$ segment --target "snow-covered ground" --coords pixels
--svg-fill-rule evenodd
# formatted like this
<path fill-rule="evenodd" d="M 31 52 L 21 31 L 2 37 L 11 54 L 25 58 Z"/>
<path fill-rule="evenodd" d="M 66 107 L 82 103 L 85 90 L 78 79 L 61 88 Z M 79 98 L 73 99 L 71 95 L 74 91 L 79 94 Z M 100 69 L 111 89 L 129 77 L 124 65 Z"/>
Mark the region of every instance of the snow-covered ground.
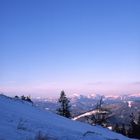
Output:
<path fill-rule="evenodd" d="M 94 114 L 99 113 L 99 110 L 94 110 L 87 112 L 73 118 L 72 120 L 77 120 L 83 117 L 89 116 Z M 106 111 L 100 111 L 100 113 L 109 113 Z"/>
<path fill-rule="evenodd" d="M 42 134 L 45 134 L 52 138 L 53 138 L 57 140 L 128 140 L 130 139 L 120 134 L 115 133 L 107 129 L 99 127 L 100 126 L 93 126 L 79 122 L 74 121 L 43 110 L 38 109 L 37 107 L 33 106 L 25 101 L 22 101 L 18 99 L 13 99 L 3 95 L 0 95 L 0 140 L 34 140 L 35 136 L 40 130 Z"/>

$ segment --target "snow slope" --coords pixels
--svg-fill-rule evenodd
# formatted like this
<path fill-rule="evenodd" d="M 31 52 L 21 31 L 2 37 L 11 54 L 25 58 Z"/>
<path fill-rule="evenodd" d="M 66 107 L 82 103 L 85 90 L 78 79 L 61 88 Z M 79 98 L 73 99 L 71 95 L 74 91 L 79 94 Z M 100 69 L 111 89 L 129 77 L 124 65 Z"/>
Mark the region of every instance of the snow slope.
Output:
<path fill-rule="evenodd" d="M 9 98 L 9 97 L 2 95 L 0 95 L 0 140 L 34 140 L 36 134 L 40 131 L 44 134 L 46 134 L 50 137 L 55 138 L 58 140 L 130 140 L 130 139 L 119 134 L 114 133 L 107 129 L 99 127 L 100 126 L 91 126 L 87 124 L 82 123 L 67 119 L 47 111 L 41 110 L 30 104 L 25 101 L 22 101 L 18 99 Z"/>

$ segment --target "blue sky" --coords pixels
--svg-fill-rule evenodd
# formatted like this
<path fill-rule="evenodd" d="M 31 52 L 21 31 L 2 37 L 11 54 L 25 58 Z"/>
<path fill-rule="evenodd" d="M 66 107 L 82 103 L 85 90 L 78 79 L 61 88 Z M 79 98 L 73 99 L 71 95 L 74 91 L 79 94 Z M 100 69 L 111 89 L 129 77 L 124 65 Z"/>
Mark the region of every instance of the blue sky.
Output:
<path fill-rule="evenodd" d="M 140 0 L 134 0 L 72 0 L 68 1 L 64 0 L 44 0 L 40 1 L 32 0 L 29 1 L 25 0 L 0 0 L 0 67 L 0 91 L 11 95 L 15 94 L 30 94 L 33 96 L 43 95 L 41 96 L 54 96 L 60 93 L 60 91 L 64 89 L 68 94 L 77 93 L 100 93 L 105 94 L 109 93 L 116 94 L 123 94 L 136 92 L 140 92 Z"/>

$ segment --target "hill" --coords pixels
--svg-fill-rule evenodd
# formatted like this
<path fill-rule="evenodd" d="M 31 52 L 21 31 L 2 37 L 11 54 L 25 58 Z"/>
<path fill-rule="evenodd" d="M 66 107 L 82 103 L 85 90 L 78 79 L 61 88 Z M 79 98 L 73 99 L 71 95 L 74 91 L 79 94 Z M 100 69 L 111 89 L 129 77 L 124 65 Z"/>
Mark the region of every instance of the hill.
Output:
<path fill-rule="evenodd" d="M 74 121 L 57 115 L 47 111 L 42 110 L 25 101 L 18 99 L 11 98 L 4 95 L 0 95 L 0 140 L 35 140 L 36 135 L 46 135 L 46 139 L 43 140 L 98 140 L 130 140 L 130 139 L 120 134 L 115 133 L 107 129 L 103 128 L 99 126 L 93 126 L 79 122 Z"/>

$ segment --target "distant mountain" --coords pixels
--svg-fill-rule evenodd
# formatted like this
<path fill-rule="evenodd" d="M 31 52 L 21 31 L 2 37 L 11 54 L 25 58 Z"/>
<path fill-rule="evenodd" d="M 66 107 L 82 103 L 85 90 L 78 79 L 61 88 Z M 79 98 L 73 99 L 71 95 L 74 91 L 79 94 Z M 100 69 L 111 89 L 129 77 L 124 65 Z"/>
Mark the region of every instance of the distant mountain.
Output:
<path fill-rule="evenodd" d="M 38 140 L 42 139 L 40 137 L 44 138 L 44 140 L 128 140 L 130 139 L 124 136 L 113 132 L 107 129 L 97 126 L 93 126 L 86 124 L 74 121 L 71 120 L 57 115 L 47 111 L 41 110 L 40 109 L 25 101 L 18 99 L 11 98 L 3 95 L 0 95 L 0 140 Z"/>
<path fill-rule="evenodd" d="M 110 110 L 108 111 L 112 113 L 109 116 L 108 121 L 108 125 L 115 126 L 113 125 L 118 124 L 120 125 L 124 124 L 129 127 L 130 121 L 130 116 L 132 113 L 136 116 L 136 120 L 140 111 L 140 98 L 139 94 L 127 94 L 129 95 L 111 96 L 113 95 L 104 96 L 103 101 L 104 101 L 103 106 L 106 110 Z M 87 96 L 80 96 L 76 99 L 77 98 L 73 99 L 76 101 L 74 102 L 75 106 L 73 107 L 73 111 L 74 109 L 79 111 L 80 113 L 78 114 L 74 113 L 74 119 L 77 120 L 84 122 L 87 122 L 87 117 L 91 117 L 96 111 L 96 108 L 95 110 L 97 103 L 98 103 L 101 96 L 99 95 L 89 96 L 89 95 Z M 81 103 L 81 108 L 80 106 Z M 83 106 L 85 107 L 82 107 Z M 81 109 L 78 109 L 79 108 Z"/>
<path fill-rule="evenodd" d="M 100 99 L 102 95 L 96 94 L 86 95 L 74 94 L 69 97 L 69 98 L 71 102 L 72 108 L 72 110 L 76 109 L 76 111 L 79 107 L 79 111 L 80 110 L 82 111 L 75 113 L 78 114 L 76 113 L 81 113 L 86 111 L 94 109 L 97 103 Z M 104 98 L 104 103 L 107 104 L 117 103 L 128 102 L 130 106 L 130 101 L 131 103 L 134 102 L 140 102 L 140 94 L 138 93 L 139 94 L 134 94 L 118 95 L 109 95 L 103 96 Z M 56 98 L 43 98 L 37 97 L 39 98 L 34 98 L 33 100 L 36 104 L 38 106 L 42 108 L 46 108 L 47 109 L 55 112 L 55 110 L 56 110 L 58 106 L 58 101 L 57 103 L 58 99 Z"/>

